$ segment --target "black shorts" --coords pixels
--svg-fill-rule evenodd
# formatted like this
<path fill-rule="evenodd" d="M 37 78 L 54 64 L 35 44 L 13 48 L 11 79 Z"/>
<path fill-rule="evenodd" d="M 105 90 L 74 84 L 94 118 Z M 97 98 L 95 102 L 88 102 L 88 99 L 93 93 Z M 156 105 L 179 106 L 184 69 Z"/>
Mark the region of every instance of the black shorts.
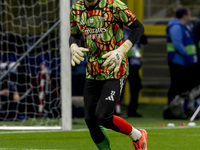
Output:
<path fill-rule="evenodd" d="M 103 119 L 107 119 L 113 116 L 115 107 L 117 103 L 120 98 L 121 93 L 125 82 L 125 79 L 120 79 L 100 80 L 93 80 L 87 79 L 85 85 L 84 96 L 85 116 L 86 119 L 95 119 L 99 120 Z"/>

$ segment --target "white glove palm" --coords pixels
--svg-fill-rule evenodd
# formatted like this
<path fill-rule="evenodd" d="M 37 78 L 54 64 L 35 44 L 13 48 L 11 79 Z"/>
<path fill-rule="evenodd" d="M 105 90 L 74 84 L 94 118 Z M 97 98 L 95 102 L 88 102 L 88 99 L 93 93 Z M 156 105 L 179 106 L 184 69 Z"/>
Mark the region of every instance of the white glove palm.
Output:
<path fill-rule="evenodd" d="M 72 66 L 75 66 L 75 63 L 80 64 L 81 61 L 84 61 L 84 57 L 82 56 L 84 56 L 83 52 L 88 52 L 89 50 L 89 49 L 81 47 L 77 47 L 79 46 L 76 44 L 72 44 L 70 48 L 72 56 L 71 55 L 71 60 Z"/>
<path fill-rule="evenodd" d="M 107 58 L 105 62 L 103 64 L 104 67 L 108 67 L 108 71 L 110 71 L 114 69 L 115 74 L 116 73 L 118 72 L 121 65 L 121 62 L 123 58 L 125 55 L 125 53 L 119 49 L 117 49 L 112 51 L 111 51 L 103 55 L 102 58 Z"/>
<path fill-rule="evenodd" d="M 125 57 L 125 55 L 127 52 L 133 45 L 128 39 L 127 41 L 126 41 L 117 49 L 109 52 L 103 55 L 102 58 L 107 58 L 105 62 L 103 64 L 104 67 L 108 67 L 108 71 L 110 71 L 114 69 L 114 73 L 120 72 L 119 71 L 123 57 Z"/>

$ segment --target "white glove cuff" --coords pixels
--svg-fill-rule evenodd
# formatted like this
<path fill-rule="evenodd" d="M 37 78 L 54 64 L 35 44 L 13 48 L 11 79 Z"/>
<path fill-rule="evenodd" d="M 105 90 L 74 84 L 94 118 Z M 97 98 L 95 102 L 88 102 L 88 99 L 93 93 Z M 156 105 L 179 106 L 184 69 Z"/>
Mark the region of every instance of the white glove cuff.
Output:
<path fill-rule="evenodd" d="M 120 47 L 121 48 L 123 52 L 127 53 L 131 48 L 133 45 L 131 41 L 130 40 L 126 40 Z"/>

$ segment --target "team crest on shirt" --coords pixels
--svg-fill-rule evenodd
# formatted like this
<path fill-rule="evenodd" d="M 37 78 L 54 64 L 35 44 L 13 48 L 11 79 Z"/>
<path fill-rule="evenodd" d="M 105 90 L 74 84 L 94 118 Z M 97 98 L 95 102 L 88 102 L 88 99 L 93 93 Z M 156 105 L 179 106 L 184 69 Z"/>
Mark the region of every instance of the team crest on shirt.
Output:
<path fill-rule="evenodd" d="M 92 19 L 94 18 L 90 19 L 90 23 L 94 23 L 94 19 Z"/>
<path fill-rule="evenodd" d="M 84 26 L 85 24 L 86 23 L 82 20 L 81 19 L 80 25 Z"/>

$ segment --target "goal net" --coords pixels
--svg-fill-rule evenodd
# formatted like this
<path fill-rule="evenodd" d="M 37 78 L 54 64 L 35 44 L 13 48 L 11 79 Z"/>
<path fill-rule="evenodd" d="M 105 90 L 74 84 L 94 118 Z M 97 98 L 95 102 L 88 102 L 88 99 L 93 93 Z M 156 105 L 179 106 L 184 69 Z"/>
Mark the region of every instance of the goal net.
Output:
<path fill-rule="evenodd" d="M 62 5 L 67 6 L 68 2 L 61 5 L 62 2 L 67 0 L 1 0 L 0 3 L 0 76 L 4 75 L 4 73 L 10 69 L 9 73 L 0 81 L 0 129 L 62 129 L 62 112 L 61 101 L 62 93 L 61 91 L 62 87 L 61 80 L 62 74 L 61 75 L 62 66 L 61 55 L 67 55 L 62 53 L 60 44 L 61 40 L 60 31 L 62 27 L 57 23 L 60 21 L 60 10 Z M 65 41 L 67 41 L 68 36 L 63 36 Z M 68 11 L 66 11 L 66 17 Z"/>

